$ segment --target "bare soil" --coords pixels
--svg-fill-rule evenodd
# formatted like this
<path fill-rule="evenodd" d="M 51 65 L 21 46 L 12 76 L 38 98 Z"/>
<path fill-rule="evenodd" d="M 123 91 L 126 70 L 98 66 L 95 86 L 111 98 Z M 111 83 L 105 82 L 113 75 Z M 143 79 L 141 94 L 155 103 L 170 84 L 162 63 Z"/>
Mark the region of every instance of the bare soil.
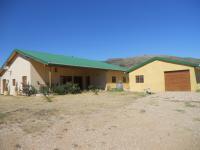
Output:
<path fill-rule="evenodd" d="M 22 149 L 27 150 L 31 149 L 36 150 L 69 150 L 73 149 L 86 150 L 111 150 L 152 150 L 159 149 L 166 150 L 170 149 L 175 150 L 200 150 L 200 93 L 182 92 L 160 93 L 144 97 L 143 93 L 119 92 L 101 92 L 97 95 L 88 92 L 76 95 L 54 96 L 50 97 L 50 100 L 43 97 L 22 97 L 0 96 L 0 150 L 9 150 Z"/>

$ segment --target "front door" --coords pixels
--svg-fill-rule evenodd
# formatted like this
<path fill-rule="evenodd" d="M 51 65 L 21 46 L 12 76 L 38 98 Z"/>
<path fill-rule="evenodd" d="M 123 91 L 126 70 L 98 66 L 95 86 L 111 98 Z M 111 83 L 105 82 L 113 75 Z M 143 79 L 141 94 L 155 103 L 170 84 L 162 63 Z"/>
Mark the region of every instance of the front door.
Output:
<path fill-rule="evenodd" d="M 22 81 L 23 85 L 27 85 L 27 76 L 22 76 Z"/>
<path fill-rule="evenodd" d="M 3 93 L 6 89 L 6 79 L 3 79 Z"/>
<path fill-rule="evenodd" d="M 74 83 L 79 85 L 80 89 L 83 89 L 83 81 L 81 76 L 74 76 Z"/>

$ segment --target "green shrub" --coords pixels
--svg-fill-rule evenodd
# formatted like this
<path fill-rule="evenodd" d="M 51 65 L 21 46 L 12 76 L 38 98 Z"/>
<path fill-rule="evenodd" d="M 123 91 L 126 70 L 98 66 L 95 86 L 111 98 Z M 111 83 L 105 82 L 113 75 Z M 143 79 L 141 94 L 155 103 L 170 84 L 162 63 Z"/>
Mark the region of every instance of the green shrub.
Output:
<path fill-rule="evenodd" d="M 125 91 L 121 88 L 114 88 L 109 91 L 116 92 L 121 92 Z"/>
<path fill-rule="evenodd" d="M 78 84 L 69 83 L 68 82 L 65 86 L 66 93 L 77 94 L 77 93 L 81 93 L 81 90 Z"/>
<path fill-rule="evenodd" d="M 72 94 L 82 93 L 81 92 L 81 90 L 78 84 L 68 83 L 64 85 L 55 86 L 53 89 L 53 92 L 59 95 Z"/>
<path fill-rule="evenodd" d="M 61 86 L 56 86 L 53 88 L 53 92 L 59 95 L 65 95 L 66 93 L 65 85 L 59 85 Z"/>
<path fill-rule="evenodd" d="M 30 91 L 31 95 L 37 94 L 38 93 L 37 89 L 33 86 L 31 84 L 30 88 L 31 86 L 31 90 Z"/>
<path fill-rule="evenodd" d="M 51 92 L 50 91 L 48 86 L 40 86 L 39 90 L 40 92 L 41 93 L 45 95 L 47 95 Z"/>
<path fill-rule="evenodd" d="M 31 96 L 32 95 L 37 94 L 37 90 L 35 89 L 36 88 L 31 85 L 27 84 L 28 85 L 23 85 L 22 88 L 22 92 L 27 96 Z"/>

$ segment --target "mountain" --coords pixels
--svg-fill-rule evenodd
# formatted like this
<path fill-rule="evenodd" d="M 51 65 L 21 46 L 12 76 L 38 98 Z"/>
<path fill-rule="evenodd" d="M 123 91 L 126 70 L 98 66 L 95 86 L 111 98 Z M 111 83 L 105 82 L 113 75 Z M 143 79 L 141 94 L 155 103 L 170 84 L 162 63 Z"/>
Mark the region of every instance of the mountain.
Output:
<path fill-rule="evenodd" d="M 145 55 L 141 56 L 134 57 L 124 58 L 114 58 L 106 60 L 107 63 L 114 64 L 126 67 L 131 67 L 138 64 L 148 60 L 149 59 L 155 57 L 159 57 L 170 58 L 172 59 L 185 61 L 195 63 L 200 64 L 200 60 L 199 58 L 183 57 L 170 56 L 166 55 Z"/>

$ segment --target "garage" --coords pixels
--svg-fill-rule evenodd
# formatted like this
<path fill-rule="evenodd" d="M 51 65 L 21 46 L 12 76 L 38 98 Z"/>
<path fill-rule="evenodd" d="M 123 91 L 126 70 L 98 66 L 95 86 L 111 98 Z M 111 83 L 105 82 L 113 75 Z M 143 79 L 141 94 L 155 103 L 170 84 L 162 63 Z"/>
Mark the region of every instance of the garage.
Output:
<path fill-rule="evenodd" d="M 138 64 L 134 66 L 128 70 L 129 74 L 129 81 L 130 91 L 134 91 L 141 92 L 148 90 L 147 89 L 154 93 L 158 92 L 171 91 L 197 91 L 200 87 L 200 64 L 193 63 L 180 60 L 176 60 L 172 58 L 155 57 L 143 62 Z M 138 76 L 142 77 L 142 80 L 138 82 L 137 77 L 138 79 Z"/>
<path fill-rule="evenodd" d="M 181 70 L 179 71 L 174 71 L 164 72 L 165 80 L 165 90 L 168 91 L 191 91 L 190 74 L 189 70 Z"/>

